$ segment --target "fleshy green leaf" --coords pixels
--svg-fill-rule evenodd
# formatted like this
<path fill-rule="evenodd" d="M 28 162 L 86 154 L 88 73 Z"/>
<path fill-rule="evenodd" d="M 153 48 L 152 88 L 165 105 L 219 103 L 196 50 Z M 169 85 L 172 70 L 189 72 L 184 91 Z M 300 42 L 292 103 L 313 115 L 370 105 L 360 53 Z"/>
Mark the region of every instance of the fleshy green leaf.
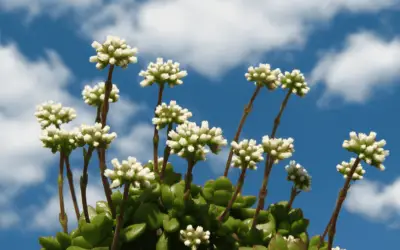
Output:
<path fill-rule="evenodd" d="M 123 241 L 128 242 L 134 241 L 136 239 L 145 232 L 146 228 L 146 223 L 142 223 L 138 224 L 135 224 L 131 225 L 126 228 L 121 232 L 121 236 L 123 240 Z"/>

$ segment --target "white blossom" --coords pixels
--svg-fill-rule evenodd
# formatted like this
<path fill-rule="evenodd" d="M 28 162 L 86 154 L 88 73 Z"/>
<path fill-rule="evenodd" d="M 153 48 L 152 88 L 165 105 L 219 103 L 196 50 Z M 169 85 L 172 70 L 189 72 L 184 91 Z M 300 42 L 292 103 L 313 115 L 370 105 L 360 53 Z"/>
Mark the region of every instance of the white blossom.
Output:
<path fill-rule="evenodd" d="M 104 176 L 108 177 L 112 182 L 110 187 L 115 188 L 119 187 L 127 183 L 132 183 L 134 188 L 140 189 L 141 188 L 146 188 L 151 186 L 151 181 L 155 179 L 154 173 L 148 168 L 142 166 L 140 162 L 138 162 L 136 158 L 132 157 L 128 157 L 128 160 L 123 160 L 121 164 L 116 158 L 111 161 L 112 165 L 115 166 L 113 170 L 107 168 L 104 172 Z"/>
<path fill-rule="evenodd" d="M 284 240 L 286 240 L 288 242 L 293 242 L 293 243 L 298 241 L 298 239 L 291 235 L 290 235 L 287 237 L 283 236 Z"/>
<path fill-rule="evenodd" d="M 257 168 L 256 164 L 264 159 L 262 155 L 264 151 L 263 150 L 262 145 L 257 145 L 255 140 L 250 140 L 244 139 L 246 140 L 243 140 L 238 143 L 234 141 L 231 144 L 233 151 L 234 154 L 232 160 L 232 165 L 233 167 L 242 168 L 257 169 Z"/>
<path fill-rule="evenodd" d="M 343 147 L 349 151 L 357 154 L 359 158 L 368 164 L 377 168 L 381 170 L 385 169 L 384 165 L 382 164 L 387 156 L 389 155 L 389 151 L 382 148 L 387 144 L 385 140 L 376 141 L 376 133 L 371 131 L 369 135 L 362 133 L 357 134 L 356 132 L 350 132 L 350 140 L 345 140 L 343 143 Z"/>
<path fill-rule="evenodd" d="M 210 129 L 207 121 L 203 121 L 200 128 L 197 124 L 193 122 L 186 122 L 178 126 L 177 126 L 175 130 L 171 130 L 168 134 L 169 138 L 166 143 L 171 149 L 171 154 L 176 154 L 181 157 L 187 159 L 201 160 L 205 160 L 205 156 L 208 151 L 205 147 L 207 145 L 214 154 L 216 154 L 220 151 L 220 147 L 226 145 L 227 143 L 226 139 L 223 138 L 221 129 L 214 127 Z"/>
<path fill-rule="evenodd" d="M 283 76 L 282 74 L 280 78 L 281 85 L 283 89 L 288 89 L 293 93 L 301 97 L 305 96 L 310 90 L 310 89 L 305 81 L 304 75 L 298 70 L 296 69 L 291 72 L 285 72 Z"/>
<path fill-rule="evenodd" d="M 349 163 L 344 161 L 340 164 L 337 165 L 337 171 L 342 174 L 345 179 L 349 178 L 348 177 L 348 174 L 353 166 L 356 160 L 355 158 L 351 158 Z M 364 175 L 366 171 L 365 171 L 360 163 L 359 163 L 352 177 L 352 180 L 359 180 L 363 179 L 363 175 Z"/>
<path fill-rule="evenodd" d="M 172 100 L 168 106 L 166 103 L 162 103 L 161 105 L 157 106 L 155 112 L 155 116 L 152 120 L 152 123 L 156 126 L 158 130 L 162 129 L 166 126 L 173 123 L 178 124 L 182 124 L 188 120 L 188 118 L 192 117 L 192 113 L 187 110 L 189 109 L 183 109 Z"/>
<path fill-rule="evenodd" d="M 199 226 L 198 225 L 196 229 L 194 229 L 192 225 L 188 225 L 186 229 L 184 230 L 180 230 L 180 238 L 184 245 L 188 247 L 191 247 L 192 250 L 196 250 L 199 245 L 202 244 L 209 244 L 210 232 L 208 231 L 204 231 L 203 227 Z"/>
<path fill-rule="evenodd" d="M 263 136 L 262 140 L 262 144 L 264 151 L 270 155 L 274 161 L 275 165 L 276 164 L 280 161 L 291 157 L 294 151 L 294 144 L 293 146 L 294 139 L 289 137 L 290 138 L 285 139 L 279 138 L 271 138 L 268 136 Z"/>
<path fill-rule="evenodd" d="M 143 87 L 150 86 L 155 83 L 162 84 L 167 83 L 170 87 L 174 87 L 174 86 L 183 84 L 182 78 L 187 76 L 187 72 L 180 69 L 180 64 L 177 62 L 173 62 L 172 60 L 168 60 L 164 62 L 163 58 L 157 58 L 156 63 L 151 62 L 148 66 L 146 71 L 142 71 L 138 74 L 145 79 L 139 83 Z"/>
<path fill-rule="evenodd" d="M 96 106 L 99 107 L 103 103 L 105 94 L 105 82 L 100 82 L 97 84 L 92 88 L 91 86 L 87 85 L 85 86 L 83 92 L 82 90 L 82 95 L 85 103 L 92 106 Z M 119 90 L 115 84 L 113 84 L 112 87 L 109 97 L 109 103 L 112 103 L 118 101 L 120 96 L 119 95 Z"/>
<path fill-rule="evenodd" d="M 287 172 L 287 180 L 293 182 L 296 188 L 305 191 L 309 191 L 311 188 L 311 177 L 308 173 L 306 169 L 299 164 L 294 161 L 290 161 L 290 164 L 285 167 L 285 169 Z"/>
<path fill-rule="evenodd" d="M 52 101 L 47 101 L 37 106 L 37 108 L 35 114 L 39 123 L 40 123 L 42 129 L 49 127 L 50 125 L 54 125 L 58 127 L 62 124 L 68 123 L 69 122 L 76 118 L 76 111 L 72 108 L 67 107 L 63 107 L 61 103 L 56 103 Z"/>
<path fill-rule="evenodd" d="M 78 131 L 75 129 L 69 131 L 62 129 L 57 128 L 53 125 L 42 130 L 42 134 L 39 139 L 42 141 L 43 147 L 51 149 L 52 153 L 58 152 L 62 152 L 68 155 L 76 148 L 78 147 L 77 138 Z"/>
<path fill-rule="evenodd" d="M 92 48 L 96 49 L 97 55 L 90 57 L 89 62 L 97 63 L 96 68 L 100 70 L 104 69 L 108 65 L 114 65 L 118 66 L 122 68 L 127 68 L 128 64 L 137 62 L 137 58 L 136 56 L 137 52 L 137 48 L 132 48 L 128 45 L 127 45 L 125 40 L 118 37 L 109 35 L 106 39 L 106 41 L 102 44 L 96 41 L 92 42 Z"/>
<path fill-rule="evenodd" d="M 79 132 L 77 136 L 78 142 L 80 146 L 89 145 L 90 147 L 99 148 L 103 148 L 107 149 L 112 141 L 118 136 L 115 132 L 109 133 L 110 128 L 108 125 L 103 128 L 101 123 L 96 123 L 93 125 L 87 125 L 85 124 L 81 125 Z"/>
<path fill-rule="evenodd" d="M 273 90 L 277 88 L 281 83 L 280 84 L 279 78 L 281 74 L 280 68 L 272 70 L 270 64 L 259 64 L 258 68 L 252 66 L 248 68 L 248 72 L 246 73 L 245 74 L 246 79 L 251 82 L 255 82 L 256 87 L 257 86 L 266 86 L 269 90 Z"/>

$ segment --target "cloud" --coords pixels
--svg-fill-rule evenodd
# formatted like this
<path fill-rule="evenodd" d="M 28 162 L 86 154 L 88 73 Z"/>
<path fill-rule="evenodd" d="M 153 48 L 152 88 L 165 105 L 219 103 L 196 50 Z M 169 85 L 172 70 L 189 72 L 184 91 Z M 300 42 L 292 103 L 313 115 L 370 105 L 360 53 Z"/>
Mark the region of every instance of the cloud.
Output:
<path fill-rule="evenodd" d="M 345 202 L 345 208 L 352 213 L 359 214 L 372 220 L 386 222 L 390 221 L 396 223 L 393 220 L 400 215 L 400 199 L 399 195 L 400 191 L 400 177 L 393 182 L 393 183 L 385 185 L 376 181 L 365 180 L 358 182 L 352 186 Z"/>
<path fill-rule="evenodd" d="M 346 40 L 345 47 L 340 51 L 332 51 L 325 54 L 319 61 L 311 73 L 311 82 L 320 82 L 324 84 L 326 88 L 325 92 L 319 102 L 322 106 L 333 96 L 341 96 L 345 102 L 363 103 L 372 97 L 373 92 L 379 89 L 386 88 L 393 84 L 393 80 L 400 76 L 400 39 L 396 38 L 389 41 L 385 40 L 370 32 L 361 32 L 349 36 Z"/>
<path fill-rule="evenodd" d="M 207 159 L 209 166 L 214 174 L 216 175 L 220 175 L 224 173 L 226 162 L 227 161 L 230 149 L 229 147 L 226 147 L 222 149 L 219 154 L 215 155 L 215 154 L 210 153 L 207 155 Z"/>
<path fill-rule="evenodd" d="M 19 222 L 20 220 L 20 218 L 18 214 L 13 211 L 9 210 L 8 211 L 6 210 L 7 211 L 2 211 L 0 214 L 0 228 L 3 229 L 9 228 L 11 226 Z"/>

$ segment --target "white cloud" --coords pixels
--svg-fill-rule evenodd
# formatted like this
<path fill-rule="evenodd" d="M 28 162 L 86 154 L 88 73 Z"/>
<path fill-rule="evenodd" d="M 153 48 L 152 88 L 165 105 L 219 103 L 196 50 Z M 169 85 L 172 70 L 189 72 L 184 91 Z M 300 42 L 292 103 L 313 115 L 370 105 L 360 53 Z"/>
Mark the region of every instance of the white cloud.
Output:
<path fill-rule="evenodd" d="M 2 211 L 0 214 L 0 229 L 4 229 L 8 228 L 13 225 L 19 222 L 20 220 L 20 218 L 18 214 L 13 211 L 9 210 L 5 210 L 7 211 Z"/>
<path fill-rule="evenodd" d="M 217 155 L 210 153 L 207 156 L 207 161 L 212 171 L 215 175 L 220 175 L 224 173 L 226 162 L 227 161 L 230 149 L 229 147 L 225 147 L 220 151 L 221 152 Z"/>
<path fill-rule="evenodd" d="M 325 93 L 320 100 L 320 104 L 324 104 L 333 96 L 340 96 L 347 102 L 363 103 L 371 97 L 374 91 L 390 86 L 400 75 L 400 42 L 399 38 L 391 40 L 385 40 L 370 32 L 361 32 L 348 36 L 345 47 L 340 51 L 328 52 L 323 56 L 312 71 L 311 78 L 311 82 L 322 82 L 326 87 Z"/>
<path fill-rule="evenodd" d="M 358 182 L 352 186 L 345 202 L 345 207 L 349 212 L 362 215 L 373 220 L 378 220 L 384 222 L 390 220 L 392 223 L 395 218 L 400 215 L 400 178 L 387 185 L 373 181 L 365 180 Z"/>

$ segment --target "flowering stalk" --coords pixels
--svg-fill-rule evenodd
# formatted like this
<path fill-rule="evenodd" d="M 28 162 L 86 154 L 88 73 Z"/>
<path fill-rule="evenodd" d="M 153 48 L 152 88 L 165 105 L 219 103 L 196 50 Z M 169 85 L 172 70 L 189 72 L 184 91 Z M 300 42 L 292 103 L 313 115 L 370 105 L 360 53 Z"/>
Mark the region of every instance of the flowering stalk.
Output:
<path fill-rule="evenodd" d="M 73 180 L 73 174 L 71 170 L 69 159 L 69 156 L 67 155 L 64 157 L 65 159 L 66 168 L 67 172 L 67 176 L 70 189 L 71 196 L 73 203 L 74 208 L 77 220 L 79 220 L 80 214 L 79 208 L 76 196 L 74 183 Z"/>
<path fill-rule="evenodd" d="M 60 209 L 59 218 L 60 223 L 64 233 L 68 233 L 68 219 L 66 214 L 65 211 L 64 199 L 63 194 L 63 182 L 64 154 L 61 150 L 60 153 L 59 169 L 58 182 L 59 202 Z"/>
<path fill-rule="evenodd" d="M 252 109 L 253 104 L 262 86 L 263 85 L 258 85 L 253 93 L 249 102 L 245 108 L 237 130 L 235 135 L 233 141 L 237 142 L 241 133 L 242 129 L 247 117 L 251 111 Z M 224 174 L 225 177 L 229 176 L 228 175 L 229 170 L 231 163 L 232 158 L 233 156 L 233 148 L 231 147 L 226 164 Z"/>
<path fill-rule="evenodd" d="M 162 167 L 160 174 L 160 180 L 162 183 L 164 176 L 164 175 L 168 160 L 170 155 L 171 149 L 168 145 L 166 145 L 164 151 Z M 167 137 L 172 128 L 172 123 L 169 123 L 168 125 L 167 132 Z"/>
<path fill-rule="evenodd" d="M 292 205 L 297 195 L 300 194 L 301 191 L 300 190 L 296 190 L 298 189 L 294 186 L 292 186 L 291 190 L 290 199 L 288 205 L 288 207 L 289 211 L 292 207 Z"/>
<path fill-rule="evenodd" d="M 154 167 L 154 171 L 157 175 L 159 173 L 158 168 L 158 152 L 159 136 L 158 132 L 157 125 L 154 125 L 153 145 L 153 157 Z M 161 103 L 164 89 L 164 84 L 159 84 L 159 89 L 157 103 L 155 110 Z"/>
<path fill-rule="evenodd" d="M 105 154 L 105 149 L 103 148 L 98 148 L 97 150 L 99 161 L 100 162 L 99 165 L 101 178 L 104 190 L 108 205 L 111 211 L 113 219 L 116 215 L 115 207 L 113 206 L 112 197 L 111 199 L 112 192 L 110 186 L 110 185 L 107 179 L 104 175 L 104 171 L 107 169 L 105 161 L 106 161 Z"/>
<path fill-rule="evenodd" d="M 111 250 L 117 250 L 118 248 L 118 243 L 120 236 L 120 231 L 123 223 L 123 219 L 125 210 L 125 206 L 128 199 L 128 197 L 130 184 L 129 182 L 124 185 L 124 187 L 123 198 L 120 209 L 120 213 L 118 214 L 116 222 L 116 226 L 112 243 Z"/>
<path fill-rule="evenodd" d="M 81 175 L 80 181 L 81 195 L 83 210 L 86 222 L 89 223 L 90 223 L 90 219 L 89 217 L 87 201 L 86 192 L 88 181 L 88 168 L 90 160 L 91 157 L 94 150 L 94 148 L 90 146 L 89 147 L 87 152 L 86 153 L 84 148 L 83 147 L 84 157 L 84 163 L 82 177 Z"/>
<path fill-rule="evenodd" d="M 184 196 L 184 200 L 188 200 L 188 199 L 190 196 L 190 190 L 193 177 L 192 172 L 196 162 L 192 159 L 188 159 L 187 162 L 188 162 L 188 166 L 187 171 L 185 175 L 185 183 Z M 164 162 L 166 162 L 165 159 Z"/>

